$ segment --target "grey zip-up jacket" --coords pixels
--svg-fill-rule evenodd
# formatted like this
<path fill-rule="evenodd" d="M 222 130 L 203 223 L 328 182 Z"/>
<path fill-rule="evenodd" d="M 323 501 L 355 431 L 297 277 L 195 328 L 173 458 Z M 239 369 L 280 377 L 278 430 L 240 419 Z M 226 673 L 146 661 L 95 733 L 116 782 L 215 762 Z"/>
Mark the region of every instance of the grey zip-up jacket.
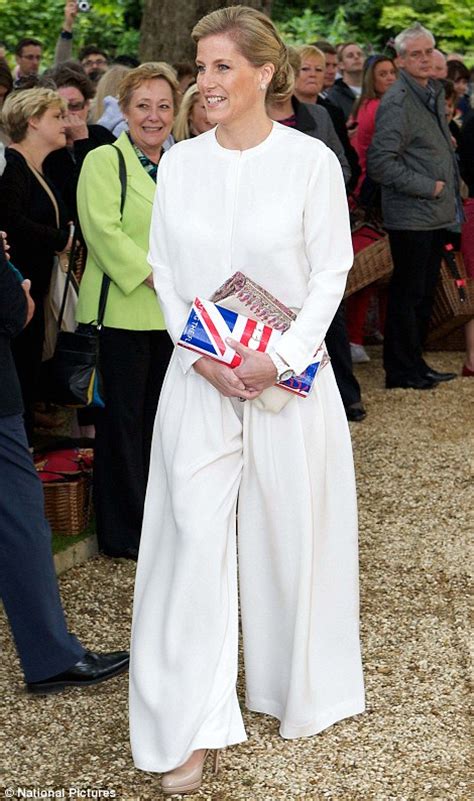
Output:
<path fill-rule="evenodd" d="M 451 138 L 445 116 L 443 88 L 438 81 L 433 81 L 435 92 L 435 111 L 430 110 L 427 101 L 427 91 L 402 69 L 398 79 L 383 96 L 376 117 L 375 133 L 367 155 L 367 170 L 369 177 L 382 186 L 382 208 L 384 223 L 388 229 L 407 230 L 432 230 L 453 224 L 456 216 L 455 185 L 459 181 Z M 438 197 L 433 196 L 437 180 L 445 181 L 445 186 Z"/>

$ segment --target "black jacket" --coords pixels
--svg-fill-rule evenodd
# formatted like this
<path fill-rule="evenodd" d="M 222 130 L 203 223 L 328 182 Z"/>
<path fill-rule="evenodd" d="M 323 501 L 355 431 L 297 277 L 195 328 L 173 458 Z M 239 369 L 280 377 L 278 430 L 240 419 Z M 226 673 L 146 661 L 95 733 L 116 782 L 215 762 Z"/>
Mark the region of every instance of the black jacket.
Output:
<path fill-rule="evenodd" d="M 349 86 L 342 78 L 338 78 L 335 82 L 332 88 L 327 93 L 328 99 L 335 105 L 342 110 L 345 120 L 347 120 L 351 114 L 354 103 L 356 99 L 356 95 Z"/>
<path fill-rule="evenodd" d="M 17 335 L 23 329 L 27 312 L 27 304 L 24 292 L 17 277 L 7 265 L 2 247 L 0 247 L 0 417 L 21 414 L 23 410 L 21 391 L 11 351 L 11 338 Z"/>
<path fill-rule="evenodd" d="M 60 215 L 60 229 L 57 228 L 55 212 L 51 199 L 29 168 L 23 156 L 9 147 L 5 154 L 7 164 L 4 172 L 0 179 L 0 218 L 3 228 L 7 233 L 10 246 L 10 259 L 26 279 L 31 279 L 31 293 L 36 301 L 42 299 L 48 290 L 53 266 L 55 253 L 63 250 L 68 240 L 67 214 L 56 192 Z"/>
<path fill-rule="evenodd" d="M 330 117 L 337 135 L 343 147 L 345 155 L 351 170 L 351 178 L 347 185 L 347 190 L 349 193 L 354 190 L 357 185 L 361 172 L 358 155 L 355 149 L 351 144 L 346 126 L 344 115 L 341 109 L 333 104 L 329 99 L 318 96 L 317 105 L 321 105 L 328 113 Z"/>
<path fill-rule="evenodd" d="M 345 155 L 343 147 L 337 135 L 329 115 L 323 107 L 316 104 L 308 104 L 300 102 L 294 95 L 291 100 L 296 119 L 296 129 L 322 141 L 337 155 L 342 168 L 346 186 L 351 178 L 351 171 Z"/>
<path fill-rule="evenodd" d="M 43 166 L 45 174 L 59 192 L 66 206 L 69 219 L 76 220 L 77 215 L 76 202 L 76 193 L 79 176 L 86 155 L 92 150 L 102 145 L 113 143 L 117 138 L 107 129 L 100 125 L 88 125 L 89 138 L 75 141 L 72 151 L 67 148 L 62 148 L 49 154 L 45 160 Z"/>

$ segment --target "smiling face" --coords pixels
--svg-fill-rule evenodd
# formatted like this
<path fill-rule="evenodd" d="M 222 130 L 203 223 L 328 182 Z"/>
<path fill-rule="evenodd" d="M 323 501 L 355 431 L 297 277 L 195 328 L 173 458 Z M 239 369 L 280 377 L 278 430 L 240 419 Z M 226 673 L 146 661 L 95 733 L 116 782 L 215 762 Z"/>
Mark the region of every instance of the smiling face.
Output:
<path fill-rule="evenodd" d="M 143 82 L 132 94 L 128 106 L 124 111 L 128 122 L 130 134 L 134 143 L 147 155 L 152 159 L 158 155 L 164 142 L 171 131 L 174 115 L 174 106 L 172 88 L 164 78 L 156 78 Z"/>
<path fill-rule="evenodd" d="M 374 88 L 377 95 L 382 96 L 392 84 L 396 81 L 397 77 L 396 70 L 391 61 L 381 61 L 376 64 L 374 68 Z"/>
<path fill-rule="evenodd" d="M 261 112 L 264 107 L 265 93 L 261 86 L 267 87 L 270 83 L 274 68 L 270 63 L 256 68 L 241 54 L 233 40 L 225 34 L 206 36 L 198 42 L 196 62 L 198 70 L 197 83 L 205 104 L 208 120 L 212 127 L 217 124 L 225 126 L 244 123 L 247 119 L 251 124 L 256 114 Z"/>
<path fill-rule="evenodd" d="M 66 143 L 66 128 L 65 115 L 61 107 L 54 106 L 49 108 L 39 117 L 34 117 L 30 119 L 28 129 L 30 134 L 34 136 L 36 144 L 40 146 L 43 151 L 50 152 L 65 147 Z"/>
<path fill-rule="evenodd" d="M 307 57 L 302 60 L 300 70 L 296 79 L 295 88 L 295 93 L 298 97 L 305 98 L 314 103 L 317 96 L 323 89 L 325 68 L 323 59 L 315 55 Z"/>

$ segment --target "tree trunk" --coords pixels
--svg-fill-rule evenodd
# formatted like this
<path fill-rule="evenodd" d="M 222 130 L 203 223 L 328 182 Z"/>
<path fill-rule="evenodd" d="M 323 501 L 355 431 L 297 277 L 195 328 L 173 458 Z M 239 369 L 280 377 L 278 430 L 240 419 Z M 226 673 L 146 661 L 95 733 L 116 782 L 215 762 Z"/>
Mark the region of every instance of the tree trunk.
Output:
<path fill-rule="evenodd" d="M 145 0 L 140 33 L 140 61 L 166 61 L 170 63 L 185 61 L 194 62 L 195 52 L 195 46 L 191 39 L 191 30 L 199 19 L 206 14 L 221 7 L 237 5 L 237 2 L 225 2 L 225 0 Z M 251 6 L 270 14 L 271 6 L 271 0 L 245 0 L 245 5 Z"/>

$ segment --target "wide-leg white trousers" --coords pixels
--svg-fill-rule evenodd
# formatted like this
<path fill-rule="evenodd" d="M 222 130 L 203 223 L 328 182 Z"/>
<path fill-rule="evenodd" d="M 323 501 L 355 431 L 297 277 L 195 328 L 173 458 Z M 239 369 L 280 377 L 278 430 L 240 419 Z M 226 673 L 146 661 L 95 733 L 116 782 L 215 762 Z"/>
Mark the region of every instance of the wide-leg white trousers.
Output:
<path fill-rule="evenodd" d="M 246 703 L 250 709 L 276 716 L 281 721 L 280 734 L 288 739 L 315 734 L 342 718 L 364 711 L 364 695 L 359 639 L 356 495 L 349 430 L 331 366 L 325 367 L 308 399 L 293 398 L 278 415 L 260 410 L 250 403 L 223 398 L 209 383 L 192 371 L 184 376 L 174 354 L 163 387 L 156 420 L 134 599 L 130 676 L 130 716 L 132 753 L 137 767 L 147 771 L 168 771 L 183 763 L 194 749 L 223 747 L 247 739 L 235 690 L 237 674 L 238 618 L 236 511 L 238 498 L 238 561 L 246 679 Z"/>

